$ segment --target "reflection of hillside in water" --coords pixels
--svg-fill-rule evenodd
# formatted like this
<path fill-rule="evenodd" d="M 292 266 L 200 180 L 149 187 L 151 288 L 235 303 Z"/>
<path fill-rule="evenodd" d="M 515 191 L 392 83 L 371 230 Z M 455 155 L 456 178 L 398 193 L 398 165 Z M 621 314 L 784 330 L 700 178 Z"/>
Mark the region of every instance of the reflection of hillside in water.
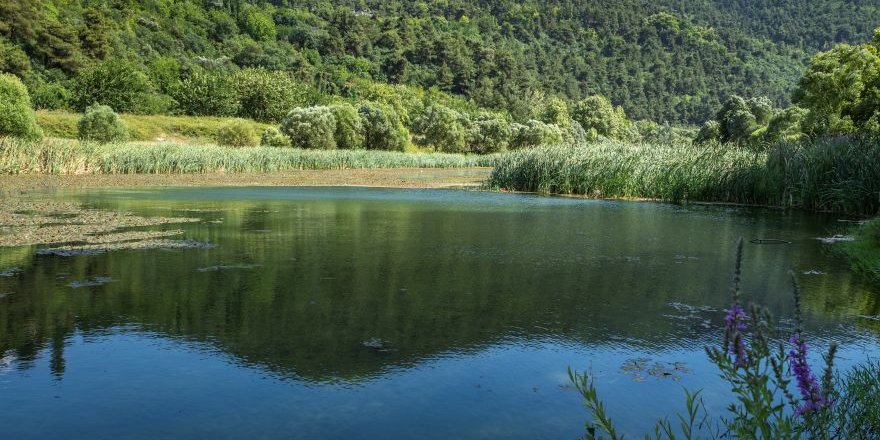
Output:
<path fill-rule="evenodd" d="M 623 204 L 452 192 L 404 192 L 357 190 L 270 190 L 261 193 L 267 199 L 246 202 L 177 200 L 201 195 L 239 197 L 235 190 L 158 193 L 156 200 L 89 198 L 88 203 L 154 215 L 185 214 L 201 216 L 206 222 L 185 226 L 187 237 L 217 243 L 215 250 L 127 251 L 88 257 L 41 257 L 11 249 L 24 272 L 0 280 L 0 290 L 15 293 L 0 301 L 0 354 L 12 349 L 20 360 L 33 359 L 41 348 L 51 345 L 53 369 L 63 373 L 63 341 L 77 328 L 84 332 L 131 324 L 169 336 L 208 342 L 248 363 L 312 380 L 350 379 L 377 374 L 389 366 L 411 364 L 439 354 L 467 351 L 511 337 L 552 337 L 599 345 L 642 344 L 653 347 L 688 346 L 700 351 L 709 325 L 716 326 L 721 313 L 669 306 L 673 303 L 724 308 L 736 237 L 781 237 L 795 242 L 790 246 L 747 246 L 746 295 L 783 315 L 791 315 L 787 270 L 821 270 L 829 275 L 803 278 L 806 305 L 814 326 L 831 328 L 834 316 L 879 314 L 878 296 L 869 294 L 812 238 L 826 231 L 821 219 L 798 214 L 730 212 L 720 208 L 685 209 L 655 204 Z M 110 277 L 118 281 L 95 288 L 71 289 L 67 283 L 94 277 Z M 375 338 L 390 341 L 385 351 L 363 346 L 363 342 Z"/>

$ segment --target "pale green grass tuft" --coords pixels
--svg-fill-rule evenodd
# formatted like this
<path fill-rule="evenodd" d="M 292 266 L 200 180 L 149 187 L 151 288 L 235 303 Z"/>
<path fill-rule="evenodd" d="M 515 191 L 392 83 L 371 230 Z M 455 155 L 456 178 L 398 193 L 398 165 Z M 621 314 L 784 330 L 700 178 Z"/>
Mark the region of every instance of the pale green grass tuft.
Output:
<path fill-rule="evenodd" d="M 267 147 L 239 148 L 210 145 L 154 144 L 137 142 L 100 145 L 72 140 L 50 140 L 35 142 L 6 138 L 0 140 L 0 173 L 9 174 L 165 174 L 231 172 L 267 172 L 297 170 L 325 170 L 380 168 L 446 168 L 494 166 L 498 156 L 485 156 L 433 153 L 411 153 L 359 150 L 341 150 L 325 151 Z"/>

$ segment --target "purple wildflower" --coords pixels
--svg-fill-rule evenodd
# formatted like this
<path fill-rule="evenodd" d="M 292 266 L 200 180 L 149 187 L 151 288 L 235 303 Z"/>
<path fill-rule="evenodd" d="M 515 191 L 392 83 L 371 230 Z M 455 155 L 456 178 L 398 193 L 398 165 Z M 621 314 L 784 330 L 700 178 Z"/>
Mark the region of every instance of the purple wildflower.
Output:
<path fill-rule="evenodd" d="M 734 303 L 730 309 L 726 310 L 727 314 L 724 319 L 727 333 L 732 343 L 728 348 L 729 353 L 735 355 L 735 367 L 745 367 L 748 363 L 748 358 L 745 352 L 745 344 L 743 340 L 742 332 L 746 330 L 746 321 L 748 317 L 743 308 L 738 303 Z"/>
<path fill-rule="evenodd" d="M 724 319 L 727 329 L 731 331 L 744 331 L 746 327 L 745 323 L 747 316 L 743 308 L 735 302 L 730 309 L 726 310 L 727 314 Z"/>
<path fill-rule="evenodd" d="M 807 360 L 807 354 L 808 348 L 806 343 L 800 339 L 799 334 L 795 333 L 789 340 L 794 346 L 789 352 L 791 367 L 797 382 L 798 388 L 802 396 L 803 403 L 796 410 L 796 414 L 801 416 L 819 410 L 827 408 L 831 405 L 829 398 L 824 394 L 819 385 L 816 377 L 812 372 Z"/>

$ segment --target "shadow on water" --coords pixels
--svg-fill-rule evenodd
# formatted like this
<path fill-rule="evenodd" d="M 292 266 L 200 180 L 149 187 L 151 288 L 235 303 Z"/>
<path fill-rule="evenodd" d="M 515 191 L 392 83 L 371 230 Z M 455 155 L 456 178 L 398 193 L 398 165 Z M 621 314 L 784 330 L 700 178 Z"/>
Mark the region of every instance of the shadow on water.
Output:
<path fill-rule="evenodd" d="M 880 328 L 880 300 L 816 239 L 840 228 L 835 218 L 788 212 L 735 208 L 593 201 L 457 191 L 417 191 L 350 189 L 249 188 L 245 189 L 187 189 L 131 192 L 113 191 L 68 195 L 92 206 L 154 216 L 198 216 L 203 221 L 182 226 L 186 238 L 216 244 L 214 249 L 127 251 L 72 257 L 37 255 L 34 248 L 2 248 L 2 263 L 21 270 L 0 279 L 0 292 L 12 292 L 0 300 L 0 356 L 14 359 L 18 371 L 34 368 L 48 348 L 51 374 L 60 380 L 75 362 L 65 358 L 65 347 L 75 339 L 117 331 L 173 339 L 218 351 L 237 364 L 267 372 L 277 379 L 317 384 L 368 384 L 392 379 L 404 382 L 402 370 L 444 364 L 446 358 L 491 362 L 496 355 L 530 374 L 546 374 L 541 360 L 527 353 L 560 350 L 600 362 L 602 356 L 650 370 L 653 361 L 639 360 L 638 353 L 687 353 L 696 360 L 721 322 L 736 238 L 771 238 L 791 242 L 785 245 L 747 245 L 745 297 L 768 306 L 779 316 L 791 316 L 787 270 L 801 274 L 809 328 L 820 338 L 857 342 L 877 353 L 874 338 Z M 70 284 L 95 279 L 114 280 L 74 289 Z M 689 376 L 711 377 L 712 371 L 686 367 Z M 512 347 L 517 354 L 496 354 L 502 347 Z M 678 369 L 676 358 L 664 364 Z M 560 373 L 568 366 L 558 359 Z"/>

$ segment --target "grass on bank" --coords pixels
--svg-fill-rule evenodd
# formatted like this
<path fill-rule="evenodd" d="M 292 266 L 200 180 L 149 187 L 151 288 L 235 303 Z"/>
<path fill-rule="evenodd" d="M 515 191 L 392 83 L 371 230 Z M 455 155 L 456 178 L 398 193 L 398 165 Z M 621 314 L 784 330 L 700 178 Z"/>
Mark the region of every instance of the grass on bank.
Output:
<path fill-rule="evenodd" d="M 373 168 L 435 168 L 490 167 L 495 165 L 498 155 L 483 156 L 437 153 L 412 153 L 366 150 L 306 150 L 290 148 L 262 147 L 235 148 L 210 145 L 154 144 L 131 142 L 102 145 L 74 140 L 50 139 L 36 142 L 9 138 L 0 138 L 0 173 L 7 174 L 131 174 L 135 173 L 158 174 L 230 172 L 270 172 L 296 170 L 356 169 Z"/>
<path fill-rule="evenodd" d="M 728 145 L 712 146 L 636 144 L 609 142 L 576 147 L 558 146 L 512 152 L 501 157 L 490 179 L 491 186 L 513 190 L 617 198 L 650 198 L 671 201 L 698 201 L 754 204 L 778 206 L 861 215 L 877 215 L 880 204 L 880 142 L 870 139 L 846 139 L 840 138 L 801 143 L 784 143 L 760 153 Z"/>
<path fill-rule="evenodd" d="M 119 114 L 127 129 L 129 141 L 153 141 L 162 140 L 175 142 L 198 143 L 213 143 L 220 129 L 236 118 L 151 115 L 141 115 Z M 36 112 L 37 123 L 43 130 L 45 136 L 52 138 L 76 139 L 78 135 L 77 124 L 82 114 L 60 111 L 48 111 L 42 110 Z M 248 120 L 241 120 L 246 124 L 251 126 L 254 132 L 261 133 L 270 125 Z"/>
<path fill-rule="evenodd" d="M 842 251 L 848 256 L 854 268 L 857 271 L 865 275 L 872 281 L 876 283 L 880 283 L 880 216 L 862 225 L 855 233 L 855 241 L 842 243 Z"/>

